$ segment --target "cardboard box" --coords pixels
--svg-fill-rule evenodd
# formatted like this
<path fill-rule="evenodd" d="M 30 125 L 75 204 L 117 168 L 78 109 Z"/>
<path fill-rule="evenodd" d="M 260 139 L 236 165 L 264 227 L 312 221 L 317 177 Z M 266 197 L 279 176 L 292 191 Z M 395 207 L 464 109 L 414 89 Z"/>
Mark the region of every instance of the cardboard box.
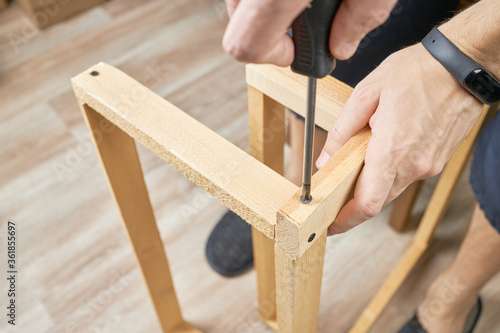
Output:
<path fill-rule="evenodd" d="M 39 28 L 43 29 L 77 14 L 103 3 L 106 0 L 17 0 L 25 11 L 30 20 Z"/>

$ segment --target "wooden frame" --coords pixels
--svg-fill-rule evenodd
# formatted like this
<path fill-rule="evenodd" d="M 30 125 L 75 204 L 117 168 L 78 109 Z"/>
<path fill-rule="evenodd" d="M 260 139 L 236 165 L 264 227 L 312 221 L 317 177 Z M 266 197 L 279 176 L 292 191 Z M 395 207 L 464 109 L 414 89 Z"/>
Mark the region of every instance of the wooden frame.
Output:
<path fill-rule="evenodd" d="M 72 79 L 74 91 L 94 140 L 103 166 L 133 247 L 160 322 L 164 332 L 198 332 L 183 320 L 170 276 L 167 259 L 158 233 L 133 139 L 138 141 L 181 172 L 190 180 L 211 194 L 253 226 L 260 316 L 270 327 L 281 332 L 316 332 L 327 227 L 350 196 L 363 162 L 370 131 L 366 128 L 351 139 L 313 178 L 313 201 L 306 205 L 300 202 L 300 190 L 279 174 L 283 172 L 284 124 L 284 105 L 303 113 L 305 108 L 305 80 L 287 70 L 268 66 L 248 65 L 251 156 L 244 152 L 122 72 L 101 62 Z M 318 124 L 324 128 L 329 128 L 349 96 L 351 88 L 329 76 L 319 82 L 318 89 Z M 294 96 L 295 92 L 302 91 L 289 104 L 286 96 Z M 339 91 L 339 96 L 332 96 L 331 91 Z"/>
<path fill-rule="evenodd" d="M 306 103 L 306 78 L 293 74 L 290 70 L 267 65 L 247 65 L 251 156 L 244 152 L 122 72 L 101 62 L 72 79 L 74 91 L 94 140 L 111 189 L 121 214 L 161 325 L 164 332 L 199 332 L 182 318 L 169 270 L 168 263 L 156 225 L 134 142 L 138 141 L 181 172 L 191 181 L 204 189 L 252 225 L 255 264 L 257 271 L 259 317 L 270 327 L 279 332 L 307 333 L 316 331 L 327 228 L 340 209 L 350 197 L 363 163 L 370 134 L 368 127 L 363 129 L 347 142 L 313 178 L 313 201 L 306 205 L 299 202 L 300 190 L 283 177 L 283 148 L 285 140 L 285 106 L 303 115 Z M 452 156 L 443 173 L 412 245 L 397 267 L 353 327 L 351 332 L 367 332 L 373 324 L 427 247 L 440 220 L 486 115 L 486 110 L 471 133 Z M 352 88 L 330 77 L 318 81 L 316 123 L 323 129 L 329 129 L 352 92 Z M 397 215 L 391 222 L 392 227 L 403 228 L 420 184 L 415 184 L 398 200 Z"/>

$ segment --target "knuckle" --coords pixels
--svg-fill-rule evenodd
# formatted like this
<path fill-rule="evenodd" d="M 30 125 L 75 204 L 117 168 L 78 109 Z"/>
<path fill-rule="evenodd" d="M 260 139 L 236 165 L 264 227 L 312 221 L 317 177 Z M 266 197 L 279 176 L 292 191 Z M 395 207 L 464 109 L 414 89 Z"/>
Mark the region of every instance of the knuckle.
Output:
<path fill-rule="evenodd" d="M 369 126 L 372 130 L 373 131 L 378 127 L 377 125 L 379 124 L 377 115 L 379 115 L 376 113 L 369 119 L 368 124 Z"/>
<path fill-rule="evenodd" d="M 430 174 L 433 167 L 432 161 L 425 159 L 420 159 L 422 160 L 417 161 L 415 165 L 414 172 L 415 178 L 425 177 L 429 177 Z"/>
<path fill-rule="evenodd" d="M 353 91 L 353 94 L 356 100 L 359 104 L 363 105 L 370 102 L 373 98 L 374 93 L 373 92 L 370 86 L 371 85 L 363 84 L 358 84 Z"/>
<path fill-rule="evenodd" d="M 366 28 L 370 30 L 371 30 L 381 25 L 389 18 L 391 10 L 386 8 L 384 8 L 380 9 L 372 10 L 369 14 L 369 16 L 365 18 L 366 22 Z"/>
<path fill-rule="evenodd" d="M 392 5 L 385 6 L 381 8 L 372 8 L 371 10 L 367 10 L 364 8 L 360 8 L 360 6 L 356 6 L 354 2 L 346 2 L 346 15 L 344 25 L 349 27 L 357 32 L 357 34 L 364 35 L 366 34 L 375 28 L 383 24 L 389 17 L 392 10 Z"/>
<path fill-rule="evenodd" d="M 342 143 L 344 139 L 344 135 L 343 135 L 338 127 L 339 126 L 334 125 L 331 129 L 328 134 L 327 140 L 329 144 Z"/>
<path fill-rule="evenodd" d="M 250 48 L 245 44 L 233 41 L 229 39 L 224 39 L 222 45 L 225 52 L 233 58 L 238 61 L 245 62 L 251 62 L 256 60 L 255 56 L 252 52 L 251 48 Z"/>
<path fill-rule="evenodd" d="M 360 211 L 363 217 L 367 218 L 365 219 L 370 219 L 378 215 L 380 212 L 382 208 L 382 204 L 377 201 L 373 200 L 368 200 L 366 201 L 361 203 L 360 207 Z"/>
<path fill-rule="evenodd" d="M 434 164 L 430 169 L 428 173 L 429 178 L 430 177 L 433 177 L 439 174 L 443 169 L 444 165 L 440 164 Z"/>

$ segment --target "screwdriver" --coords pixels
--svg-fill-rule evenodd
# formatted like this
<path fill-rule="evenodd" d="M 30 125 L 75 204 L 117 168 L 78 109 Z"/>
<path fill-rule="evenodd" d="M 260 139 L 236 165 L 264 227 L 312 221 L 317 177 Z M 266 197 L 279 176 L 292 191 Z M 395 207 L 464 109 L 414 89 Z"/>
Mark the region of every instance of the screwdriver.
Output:
<path fill-rule="evenodd" d="M 292 23 L 292 30 L 294 46 L 294 60 L 291 66 L 292 71 L 296 73 L 308 76 L 307 101 L 307 109 L 305 119 L 304 152 L 303 163 L 302 193 L 300 200 L 306 204 L 312 201 L 311 190 L 312 164 L 315 121 L 316 84 L 317 78 L 322 78 L 331 73 L 335 67 L 335 60 L 330 51 L 329 44 L 329 37 L 334 16 L 340 4 L 341 0 L 313 0 L 308 6 Z"/>

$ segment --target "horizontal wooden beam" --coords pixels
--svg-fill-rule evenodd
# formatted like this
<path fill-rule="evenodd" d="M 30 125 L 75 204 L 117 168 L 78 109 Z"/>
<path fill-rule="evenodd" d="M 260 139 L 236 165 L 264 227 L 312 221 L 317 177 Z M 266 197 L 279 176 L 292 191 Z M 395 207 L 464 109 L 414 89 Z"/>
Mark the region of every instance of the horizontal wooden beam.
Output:
<path fill-rule="evenodd" d="M 191 117 L 138 82 L 114 67 L 101 63 L 94 66 L 72 79 L 74 90 L 79 102 L 89 106 L 178 170 L 190 180 L 208 192 L 268 237 L 275 238 L 276 211 L 297 191 L 297 187 L 277 173 Z"/>
<path fill-rule="evenodd" d="M 262 65 L 250 64 L 246 66 L 246 77 L 247 83 L 286 107 L 303 116 L 305 115 L 306 109 L 307 77 L 293 73 L 289 68 L 285 68 L 269 65 Z M 315 120 L 318 126 L 328 131 L 341 111 L 344 105 L 351 94 L 353 89 L 344 83 L 330 76 L 328 76 L 317 81 L 316 112 Z"/>

